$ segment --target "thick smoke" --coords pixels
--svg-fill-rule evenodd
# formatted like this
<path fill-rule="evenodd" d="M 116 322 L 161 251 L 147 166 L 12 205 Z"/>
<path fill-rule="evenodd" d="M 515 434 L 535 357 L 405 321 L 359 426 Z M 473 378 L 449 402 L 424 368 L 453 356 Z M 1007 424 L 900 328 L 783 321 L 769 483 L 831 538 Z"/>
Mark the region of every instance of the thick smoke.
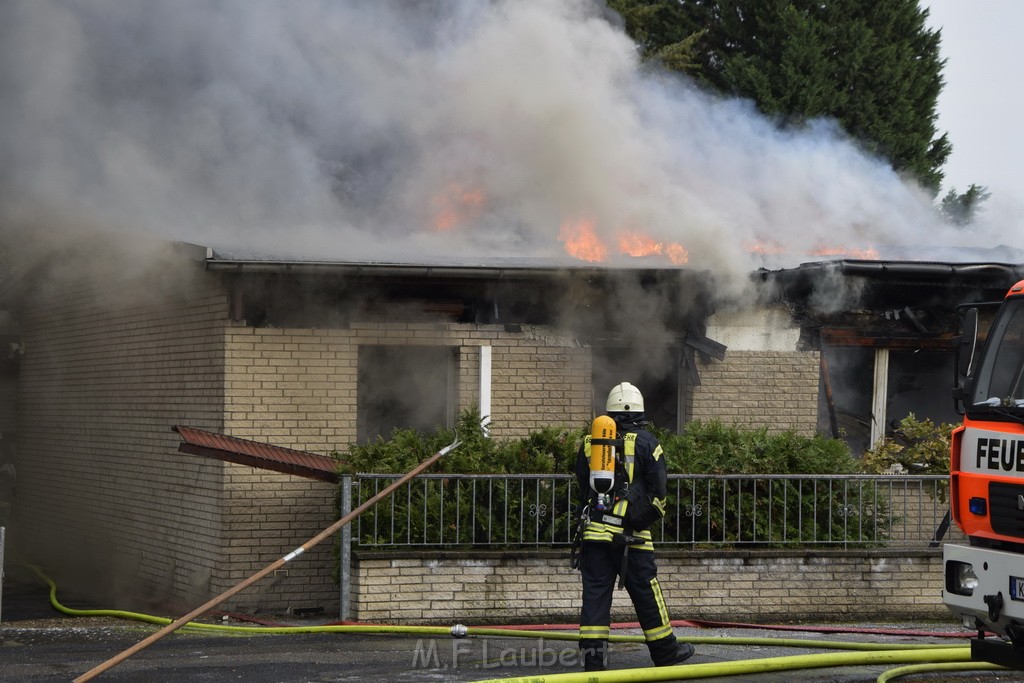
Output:
<path fill-rule="evenodd" d="M 828 121 L 784 133 L 746 102 L 717 99 L 639 63 L 637 51 L 606 9 L 585 0 L 348 1 L 170 0 L 142 3 L 117 0 L 8 0 L 0 6 L 0 218 L 5 224 L 38 223 L 43 215 L 230 249 L 258 250 L 273 255 L 385 260 L 430 257 L 469 260 L 486 256 L 570 258 L 559 236 L 562 225 L 591 224 L 616 265 L 633 262 L 617 253 L 616 234 L 627 231 L 686 248 L 691 266 L 743 274 L 760 264 L 761 253 L 782 250 L 797 263 L 817 248 L 883 249 L 928 240 L 955 241 L 936 226 L 928 195 L 847 140 Z"/>

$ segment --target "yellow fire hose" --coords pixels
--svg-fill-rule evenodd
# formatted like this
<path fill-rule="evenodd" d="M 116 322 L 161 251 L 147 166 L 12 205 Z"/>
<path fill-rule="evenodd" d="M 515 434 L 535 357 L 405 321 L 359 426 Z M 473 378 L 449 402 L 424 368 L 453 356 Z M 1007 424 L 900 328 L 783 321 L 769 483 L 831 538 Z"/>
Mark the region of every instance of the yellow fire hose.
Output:
<path fill-rule="evenodd" d="M 941 672 L 983 671 L 1002 670 L 1007 670 L 1006 667 L 985 662 L 973 662 L 959 663 L 951 662 L 949 663 L 912 665 L 893 669 L 882 674 L 876 679 L 876 683 L 886 683 L 900 677 L 922 673 Z"/>
<path fill-rule="evenodd" d="M 615 670 L 600 672 L 580 672 L 546 675 L 533 674 L 521 677 L 479 680 L 473 683 L 635 683 L 640 682 L 685 680 L 815 668 L 914 662 L 962 662 L 970 660 L 970 649 L 966 646 L 957 647 L 877 652 L 835 653 L 802 655 L 699 664 Z"/>
<path fill-rule="evenodd" d="M 145 648 L 170 633 L 188 624 L 244 589 L 278 569 L 329 537 L 358 516 L 410 480 L 425 470 L 447 453 L 459 445 L 460 441 L 456 439 L 453 443 L 437 452 L 371 498 L 291 552 L 272 563 L 253 575 L 183 616 L 165 626 L 138 643 L 74 679 L 74 683 L 84 683 Z"/>
<path fill-rule="evenodd" d="M 577 672 L 482 680 L 474 683 L 607 683 L 698 679 L 813 668 L 914 663 L 882 673 L 876 683 L 884 683 L 900 676 L 929 671 L 999 670 L 1003 667 L 970 661 L 970 647 L 963 645 L 918 645 L 749 637 L 713 637 L 689 636 L 684 639 L 692 644 L 757 645 L 844 650 L 851 651 L 661 667 L 625 669 L 597 672 Z M 121 610 L 84 610 L 68 608 L 57 601 L 57 585 L 37 567 L 29 565 L 37 575 L 49 585 L 51 606 L 69 616 L 102 616 L 131 619 L 164 626 L 159 631 L 76 679 L 75 683 L 89 680 L 169 633 L 180 628 L 235 634 L 260 635 L 308 633 L 342 633 L 501 637 L 577 641 L 580 636 L 575 632 L 456 626 L 411 626 L 344 624 L 309 626 L 239 626 L 192 621 L 236 593 L 325 538 L 366 509 L 424 470 L 459 443 L 455 442 L 425 461 L 394 483 L 299 548 L 238 585 L 177 620 Z M 642 635 L 610 635 L 610 642 L 645 642 Z"/>
<path fill-rule="evenodd" d="M 311 633 L 396 634 L 444 636 L 531 638 L 565 641 L 579 641 L 578 632 L 551 631 L 487 627 L 360 624 L 349 624 L 266 626 L 262 625 L 246 626 L 197 622 L 193 621 L 185 625 L 185 629 L 219 633 L 253 635 L 277 635 Z M 687 636 L 686 643 L 749 646 L 769 646 L 866 651 L 925 649 L 956 649 L 964 646 L 953 644 L 942 645 L 926 644 L 885 644 L 850 641 L 835 641 L 794 638 L 790 639 L 758 637 Z M 109 617 L 135 620 L 157 625 L 170 624 L 172 619 L 132 611 L 103 609 L 78 609 L 65 606 L 57 598 L 57 584 L 37 566 L 27 565 L 49 586 L 49 600 L 54 609 L 69 616 L 82 617 Z M 613 635 L 608 638 L 610 642 L 643 643 L 646 639 L 641 635 Z"/>
<path fill-rule="evenodd" d="M 731 676 L 801 669 L 919 662 L 911 666 L 895 668 L 880 675 L 876 683 L 887 683 L 901 676 L 936 671 L 1005 670 L 1000 666 L 970 661 L 970 648 L 964 645 L 896 644 L 785 638 L 704 636 L 686 636 L 686 642 L 697 644 L 792 647 L 849 650 L 842 652 L 741 660 L 724 662 L 615 670 L 603 672 L 577 672 L 482 680 L 474 683 L 601 683 L 682 680 Z M 299 626 L 241 626 L 211 623 L 189 622 L 183 628 L 209 632 L 251 636 L 308 633 L 392 634 L 411 635 L 529 638 L 577 642 L 579 633 L 485 627 L 346 624 Z M 49 600 L 54 609 L 69 616 L 122 618 L 160 625 L 174 623 L 168 618 L 122 610 L 68 608 L 57 599 L 57 585 L 39 567 L 28 565 L 49 587 Z M 610 642 L 643 643 L 642 635 L 613 635 L 608 638 Z"/>

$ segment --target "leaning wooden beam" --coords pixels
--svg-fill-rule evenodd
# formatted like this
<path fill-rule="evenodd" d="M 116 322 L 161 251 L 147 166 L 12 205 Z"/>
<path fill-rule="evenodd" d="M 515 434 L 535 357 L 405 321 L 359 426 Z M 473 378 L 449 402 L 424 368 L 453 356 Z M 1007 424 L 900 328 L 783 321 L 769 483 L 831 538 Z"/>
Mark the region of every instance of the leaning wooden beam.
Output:
<path fill-rule="evenodd" d="M 327 528 L 294 550 L 238 584 L 164 627 L 138 643 L 102 663 L 74 680 L 74 683 L 88 681 L 144 649 L 153 643 L 199 617 L 254 583 L 277 570 L 309 549 L 326 539 L 333 536 L 337 531 L 398 488 L 421 473 L 461 443 L 456 441 L 442 449 Z"/>
<path fill-rule="evenodd" d="M 179 448 L 180 452 L 221 460 L 332 483 L 339 482 L 338 467 L 340 461 L 319 454 L 271 445 L 184 426 L 176 426 L 171 428 L 183 438 Z"/>

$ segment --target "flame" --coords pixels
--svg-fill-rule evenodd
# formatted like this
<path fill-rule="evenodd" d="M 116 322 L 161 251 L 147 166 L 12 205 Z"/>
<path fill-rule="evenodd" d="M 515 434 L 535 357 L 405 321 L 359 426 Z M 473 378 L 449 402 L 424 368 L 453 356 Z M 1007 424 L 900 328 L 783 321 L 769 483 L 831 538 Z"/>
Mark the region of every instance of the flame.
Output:
<path fill-rule="evenodd" d="M 558 239 L 564 243 L 566 252 L 575 257 L 591 262 L 602 262 L 607 260 L 609 249 L 596 233 L 594 220 L 582 219 L 575 221 L 567 221 L 562 224 Z M 636 258 L 655 256 L 665 257 L 675 265 L 685 265 L 689 259 L 688 252 L 681 244 L 673 242 L 666 243 L 660 242 L 645 234 L 630 230 L 618 232 L 616 246 L 618 252 Z"/>
<path fill-rule="evenodd" d="M 666 255 L 674 265 L 682 265 L 687 263 L 689 259 L 687 250 L 681 244 L 673 242 L 667 243 L 659 242 L 648 236 L 634 231 L 622 231 L 618 237 L 619 252 L 635 257 L 656 256 Z"/>
<path fill-rule="evenodd" d="M 655 257 L 666 257 L 673 265 L 686 265 L 689 260 L 689 253 L 682 244 L 675 242 L 661 242 L 643 233 L 633 230 L 623 230 L 616 235 L 616 247 L 618 252 L 634 258 Z M 565 244 L 565 250 L 572 256 L 591 262 L 603 262 L 607 260 L 608 248 L 596 234 L 594 220 L 584 219 L 576 221 L 567 221 L 562 224 L 558 239 Z M 862 248 L 850 248 L 844 245 L 830 246 L 819 245 L 805 253 L 815 256 L 834 256 L 872 260 L 880 259 L 879 252 L 872 247 Z M 761 255 L 776 255 L 790 253 L 790 249 L 773 240 L 748 240 L 742 245 L 749 253 Z"/>
<path fill-rule="evenodd" d="M 469 187 L 456 183 L 450 183 L 444 191 L 435 196 L 433 200 L 434 212 L 433 226 L 437 231 L 448 231 L 465 224 L 471 222 L 481 215 L 486 205 L 486 195 L 482 189 Z"/>
<path fill-rule="evenodd" d="M 671 262 L 676 265 L 685 265 L 689 260 L 688 251 L 681 244 L 675 243 L 670 243 L 666 248 L 666 252 Z"/>
<path fill-rule="evenodd" d="M 879 252 L 872 247 L 869 247 L 864 249 L 850 248 L 843 246 L 828 247 L 824 246 L 817 246 L 808 253 L 817 256 L 841 256 L 850 257 L 868 260 L 878 260 L 880 257 Z"/>
<path fill-rule="evenodd" d="M 608 251 L 607 247 L 594 232 L 594 221 L 586 219 L 575 221 L 567 221 L 562 223 L 559 233 L 559 240 L 565 244 L 565 250 L 574 257 L 591 262 L 602 262 L 606 260 Z"/>
<path fill-rule="evenodd" d="M 689 253 L 682 244 L 675 242 L 661 242 L 637 230 L 623 230 L 616 235 L 616 248 L 619 253 L 635 258 L 654 257 L 665 257 L 674 265 L 686 265 L 689 260 Z M 560 229 L 559 240 L 564 243 L 566 252 L 577 258 L 591 262 L 603 262 L 607 260 L 609 249 L 595 231 L 595 222 L 588 218 L 575 221 L 564 221 Z M 844 245 L 827 246 L 819 245 L 804 253 L 815 256 L 836 256 L 869 260 L 876 260 L 880 258 L 879 252 L 872 247 L 862 248 L 850 248 Z M 764 256 L 793 253 L 793 250 L 771 239 L 746 240 L 742 245 L 750 253 Z"/>
<path fill-rule="evenodd" d="M 813 256 L 832 256 L 849 257 L 872 260 L 876 260 L 880 257 L 878 251 L 871 246 L 861 249 L 848 247 L 844 245 L 828 246 L 818 244 L 817 246 L 801 253 Z M 743 245 L 749 253 L 761 255 L 761 256 L 794 253 L 801 251 L 789 248 L 773 240 L 758 240 L 746 240 Z"/>
<path fill-rule="evenodd" d="M 661 255 L 664 251 L 664 247 L 662 243 L 657 242 L 651 237 L 638 233 L 630 231 L 625 231 L 618 234 L 618 247 L 620 252 L 635 257 L 639 257 L 655 255 Z"/>

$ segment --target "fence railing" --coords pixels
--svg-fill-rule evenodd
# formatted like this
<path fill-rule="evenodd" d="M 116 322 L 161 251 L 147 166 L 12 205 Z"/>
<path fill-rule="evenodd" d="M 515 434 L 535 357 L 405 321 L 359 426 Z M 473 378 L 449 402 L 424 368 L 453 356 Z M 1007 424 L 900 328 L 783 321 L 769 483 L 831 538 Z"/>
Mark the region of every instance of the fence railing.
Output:
<path fill-rule="evenodd" d="M 667 515 L 651 530 L 659 547 L 927 547 L 936 541 L 936 534 L 948 510 L 948 477 L 921 475 L 669 475 Z M 352 544 L 364 549 L 409 547 L 464 548 L 557 547 L 571 544 L 578 521 L 576 481 L 571 475 L 430 475 L 420 476 L 359 517 L 351 531 Z M 344 478 L 343 486 L 349 487 L 351 505 L 357 506 L 398 478 L 394 475 L 361 474 Z"/>

